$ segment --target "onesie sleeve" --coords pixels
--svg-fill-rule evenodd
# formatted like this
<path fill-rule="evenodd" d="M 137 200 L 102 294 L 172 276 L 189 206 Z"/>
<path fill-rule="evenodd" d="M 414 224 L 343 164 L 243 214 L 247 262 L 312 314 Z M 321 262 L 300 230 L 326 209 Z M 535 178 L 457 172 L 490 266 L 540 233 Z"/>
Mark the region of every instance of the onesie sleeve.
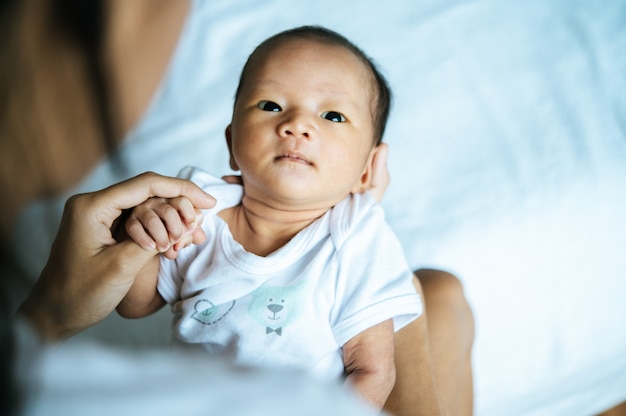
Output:
<path fill-rule="evenodd" d="M 382 208 L 373 201 L 367 201 L 367 194 L 364 200 L 351 201 L 333 212 L 331 234 L 338 245 L 336 253 L 339 271 L 336 283 L 336 300 L 330 316 L 333 333 L 338 345 L 342 345 L 361 332 L 388 319 L 393 319 L 394 330 L 397 331 L 421 315 L 423 310 L 422 300 L 413 284 L 413 274 L 408 265 L 399 241 L 385 220 Z"/>
<path fill-rule="evenodd" d="M 235 205 L 240 202 L 243 194 L 243 187 L 238 184 L 230 184 L 219 178 L 214 176 L 207 172 L 193 166 L 186 166 L 179 172 L 178 177 L 189 180 L 193 182 L 216 199 L 216 206 L 203 211 L 205 216 L 202 226 L 208 239 L 202 246 L 192 245 L 181 250 L 176 260 L 171 260 L 161 255 L 159 268 L 157 289 L 166 302 L 171 305 L 180 300 L 184 282 L 188 269 L 201 249 L 212 243 L 208 240 L 215 237 L 215 228 L 211 217 L 215 215 L 220 211 L 228 207 Z"/>
<path fill-rule="evenodd" d="M 228 207 L 234 206 L 241 201 L 243 194 L 243 187 L 239 184 L 231 184 L 226 182 L 220 178 L 216 177 L 205 171 L 199 168 L 190 166 L 186 166 L 176 175 L 180 178 L 187 179 L 193 182 L 216 199 L 216 205 L 209 209 L 203 211 L 206 213 L 215 214 Z"/>
<path fill-rule="evenodd" d="M 160 254 L 160 263 L 159 267 L 157 289 L 159 293 L 167 303 L 171 305 L 180 299 L 180 293 L 183 281 L 176 266 L 176 261 L 168 259 L 164 256 Z"/>

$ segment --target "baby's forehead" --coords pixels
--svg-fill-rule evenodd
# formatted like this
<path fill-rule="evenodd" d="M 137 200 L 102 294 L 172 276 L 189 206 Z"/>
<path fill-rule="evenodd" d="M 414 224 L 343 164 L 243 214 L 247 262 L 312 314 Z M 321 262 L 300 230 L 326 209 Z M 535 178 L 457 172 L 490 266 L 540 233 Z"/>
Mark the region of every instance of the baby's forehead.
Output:
<path fill-rule="evenodd" d="M 362 70 L 367 73 L 371 73 L 372 71 L 365 58 L 361 56 L 346 45 L 340 42 L 324 38 L 310 37 L 285 37 L 287 38 L 276 39 L 260 46 L 249 58 L 248 64 L 254 64 L 258 65 L 268 61 L 280 54 L 291 51 L 304 51 L 314 49 L 328 52 L 328 58 L 331 59 L 340 55 L 353 59 Z"/>
<path fill-rule="evenodd" d="M 321 51 L 327 50 L 329 56 L 320 62 L 311 63 L 319 66 L 338 58 L 341 60 L 346 58 L 354 63 L 341 68 L 342 71 L 350 72 L 350 76 L 363 78 L 360 80 L 369 84 L 369 89 L 373 94 L 372 99 L 376 99 L 375 88 L 375 75 L 366 58 L 360 55 L 348 46 L 336 41 L 330 39 L 314 37 L 285 37 L 267 42 L 258 47 L 249 58 L 244 68 L 242 82 L 251 74 L 260 69 L 265 67 L 279 57 L 285 57 L 296 53 L 314 49 Z"/>

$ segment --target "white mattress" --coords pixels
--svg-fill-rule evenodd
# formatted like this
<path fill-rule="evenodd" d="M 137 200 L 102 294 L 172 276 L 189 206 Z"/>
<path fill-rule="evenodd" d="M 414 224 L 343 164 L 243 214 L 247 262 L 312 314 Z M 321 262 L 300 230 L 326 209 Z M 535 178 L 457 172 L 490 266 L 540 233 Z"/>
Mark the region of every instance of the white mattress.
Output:
<path fill-rule="evenodd" d="M 229 121 L 233 96 L 241 67 L 255 45 L 276 31 L 304 24 L 321 24 L 347 35 L 379 63 L 390 82 L 396 96 L 385 139 L 389 144 L 392 181 L 383 203 L 389 221 L 398 234 L 412 267 L 435 267 L 450 270 L 462 279 L 475 314 L 477 333 L 474 358 L 476 415 L 589 415 L 626 398 L 626 196 L 626 2 L 619 0 L 588 1 L 502 0 L 363 1 L 346 6 L 330 0 L 296 2 L 239 0 L 227 2 L 197 1 L 167 77 L 143 120 L 126 140 L 123 150 L 130 175 L 147 170 L 173 175 L 184 165 L 197 165 L 216 174 L 230 173 L 223 131 Z M 36 203 L 24 214 L 17 245 L 18 255 L 36 277 L 43 263 L 56 228 L 63 200 Z M 113 317 L 82 336 L 139 346 L 168 342 L 169 316 L 167 310 L 141 323 Z M 75 192 L 98 189 L 120 179 L 105 160 Z M 33 245 L 32 233 L 42 236 L 39 245 Z"/>

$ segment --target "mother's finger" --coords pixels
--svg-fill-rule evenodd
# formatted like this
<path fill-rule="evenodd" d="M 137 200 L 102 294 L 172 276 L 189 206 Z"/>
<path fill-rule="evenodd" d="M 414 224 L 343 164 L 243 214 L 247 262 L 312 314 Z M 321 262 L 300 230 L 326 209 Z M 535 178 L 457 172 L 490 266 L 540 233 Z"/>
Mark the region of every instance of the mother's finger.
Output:
<path fill-rule="evenodd" d="M 90 194 L 93 203 L 91 208 L 101 221 L 106 224 L 111 224 L 120 214 L 122 210 L 134 207 L 152 197 L 173 198 L 182 196 L 188 198 L 197 209 L 207 209 L 213 207 L 216 203 L 215 199 L 192 182 L 188 180 L 163 176 L 152 172 L 147 172 L 105 189 Z"/>

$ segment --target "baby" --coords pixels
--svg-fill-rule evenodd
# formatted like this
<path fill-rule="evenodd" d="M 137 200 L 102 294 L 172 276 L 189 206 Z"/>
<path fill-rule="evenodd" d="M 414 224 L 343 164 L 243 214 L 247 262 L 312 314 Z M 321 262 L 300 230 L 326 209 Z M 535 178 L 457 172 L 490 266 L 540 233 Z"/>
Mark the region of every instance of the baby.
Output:
<path fill-rule="evenodd" d="M 175 315 L 175 333 L 178 339 L 233 358 L 237 362 L 249 366 L 306 368 L 314 374 L 335 380 L 346 376 L 346 383 L 373 405 L 381 409 L 395 383 L 394 332 L 422 314 L 422 302 L 412 283 L 412 276 L 399 243 L 385 221 L 383 211 L 369 191 L 375 154 L 379 149 L 389 111 L 390 93 L 387 83 L 368 57 L 344 37 L 325 28 L 306 26 L 279 33 L 256 47 L 243 69 L 236 94 L 232 121 L 225 131 L 232 169 L 241 171 L 241 184 L 231 184 L 190 167 L 181 174 L 201 186 L 219 201 L 213 209 L 205 211 L 200 226 L 196 227 L 197 212 L 187 199 L 153 199 L 134 209 L 126 224 L 127 234 L 143 247 L 164 253 L 145 269 L 117 310 L 126 318 L 149 315 L 169 302 Z"/>

